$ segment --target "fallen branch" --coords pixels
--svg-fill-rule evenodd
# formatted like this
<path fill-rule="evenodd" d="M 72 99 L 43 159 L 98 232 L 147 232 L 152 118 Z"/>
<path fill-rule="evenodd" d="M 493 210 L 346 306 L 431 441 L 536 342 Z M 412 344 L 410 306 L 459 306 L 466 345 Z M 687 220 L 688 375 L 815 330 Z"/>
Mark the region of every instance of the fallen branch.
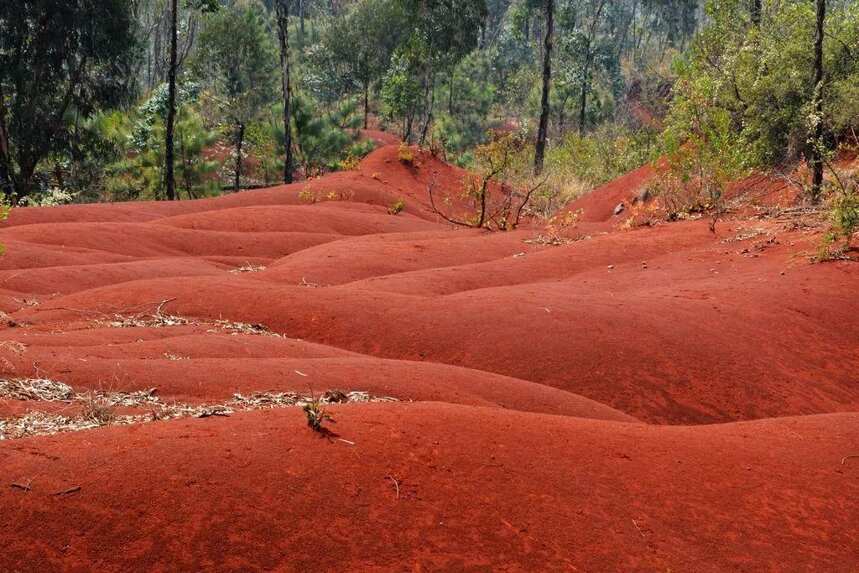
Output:
<path fill-rule="evenodd" d="M 78 485 L 79 486 L 73 486 L 65 490 L 60 491 L 52 494 L 54 496 L 62 496 L 67 495 L 81 491 L 82 487 Z"/>
<path fill-rule="evenodd" d="M 452 224 L 469 228 L 473 228 L 473 225 L 466 222 L 456 220 L 444 214 L 435 206 L 433 194 L 433 190 L 437 181 L 434 178 L 430 183 L 427 188 L 431 209 L 444 220 Z"/>

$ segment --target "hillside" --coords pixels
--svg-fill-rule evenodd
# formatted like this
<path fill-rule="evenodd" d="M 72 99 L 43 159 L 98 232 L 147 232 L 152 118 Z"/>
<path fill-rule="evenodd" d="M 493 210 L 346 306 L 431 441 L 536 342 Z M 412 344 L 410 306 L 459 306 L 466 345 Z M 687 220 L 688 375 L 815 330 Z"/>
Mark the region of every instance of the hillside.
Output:
<path fill-rule="evenodd" d="M 69 570 L 510 570 L 747 570 L 856 570 L 859 506 L 859 385 L 857 270 L 854 262 L 811 263 L 820 232 L 774 218 L 730 217 L 711 235 L 704 220 L 626 230 L 612 207 L 638 193 L 637 174 L 610 184 L 571 206 L 583 215 L 570 240 L 556 246 L 536 241 L 537 225 L 504 234 L 451 228 L 426 206 L 426 186 L 431 176 L 452 191 L 463 173 L 423 154 L 412 167 L 397 162 L 395 145 L 373 152 L 358 169 L 303 183 L 197 201 L 17 209 L 0 231 L 7 252 L 0 260 L 5 326 L 0 333 L 5 378 L 43 379 L 121 399 L 110 427 L 53 433 L 38 422 L 76 419 L 89 406 L 78 397 L 47 400 L 8 395 L 0 404 L 7 439 L 0 441 L 3 476 L 0 569 L 18 571 Z M 329 434 L 312 433 L 300 408 L 271 402 L 239 403 L 235 397 L 321 394 L 334 389 L 353 394 L 348 403 L 333 406 Z M 173 419 L 149 421 L 166 404 L 187 409 Z M 401 198 L 407 208 L 392 216 L 387 207 Z"/>

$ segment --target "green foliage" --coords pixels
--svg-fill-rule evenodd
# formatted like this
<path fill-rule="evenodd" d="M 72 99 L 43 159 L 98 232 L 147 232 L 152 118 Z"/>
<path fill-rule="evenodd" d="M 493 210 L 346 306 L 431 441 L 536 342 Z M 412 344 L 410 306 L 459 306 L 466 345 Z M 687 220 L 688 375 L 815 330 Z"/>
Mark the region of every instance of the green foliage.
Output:
<path fill-rule="evenodd" d="M 88 117 L 99 109 L 123 102 L 129 91 L 132 61 L 135 51 L 131 0 L 105 0 L 97 2 L 72 2 L 65 0 L 17 0 L 0 2 L 0 140 L 0 185 L 4 192 L 17 194 L 20 199 L 36 190 L 36 171 L 51 154 L 70 158 L 75 135 L 75 119 Z"/>
<path fill-rule="evenodd" d="M 402 130 L 405 136 L 409 128 L 408 124 L 415 115 L 417 106 L 421 103 L 423 95 L 421 85 L 417 77 L 417 70 L 406 55 L 400 52 L 394 54 L 391 64 L 382 81 L 381 97 L 383 105 L 383 114 L 389 119 L 403 122 Z"/>
<path fill-rule="evenodd" d="M 263 114 L 256 120 L 250 123 L 247 127 L 245 139 L 247 154 L 252 156 L 258 160 L 258 175 L 263 185 L 269 185 L 281 181 L 283 172 L 284 154 L 284 132 L 282 122 L 282 106 L 276 105 L 270 109 L 269 113 Z"/>
<path fill-rule="evenodd" d="M 605 183 L 656 159 L 661 150 L 656 131 L 642 128 L 635 130 L 613 123 L 606 123 L 586 135 L 575 133 L 568 133 L 561 142 L 550 149 L 546 159 L 546 168 L 554 173 L 563 170 L 567 175 L 592 187 Z"/>
<path fill-rule="evenodd" d="M 161 98 L 158 90 L 153 97 L 143 102 L 137 109 L 135 114 L 128 115 L 116 112 L 99 117 L 95 126 L 104 140 L 112 143 L 115 152 L 113 161 L 107 165 L 99 183 L 104 198 L 111 200 L 162 199 L 165 190 L 164 169 L 164 120 L 159 107 L 152 102 Z M 175 168 L 177 190 L 181 197 L 183 193 L 189 198 L 211 195 L 218 189 L 217 173 L 218 163 L 206 158 L 204 151 L 216 141 L 218 134 L 206 127 L 196 107 L 187 103 L 179 108 L 175 129 Z"/>
<path fill-rule="evenodd" d="M 211 102 L 217 104 L 230 123 L 237 125 L 248 124 L 274 99 L 277 71 L 276 49 L 264 7 L 254 0 L 242 0 L 206 17 L 205 27 L 199 38 L 198 47 L 193 66 L 199 80 L 213 86 L 214 97 Z"/>
<path fill-rule="evenodd" d="M 358 0 L 350 5 L 343 16 L 329 19 L 318 43 L 307 49 L 304 84 L 313 96 L 326 105 L 334 104 L 343 98 L 357 93 L 366 94 L 372 84 L 379 80 L 389 65 L 391 57 L 400 40 L 400 34 L 406 25 L 405 14 L 399 4 L 391 0 Z"/>
<path fill-rule="evenodd" d="M 851 247 L 853 235 L 859 230 L 859 174 L 841 175 L 834 173 L 837 185 L 831 204 L 830 220 L 831 224 L 830 231 L 825 235 L 817 258 L 821 261 L 844 258 Z"/>
<path fill-rule="evenodd" d="M 680 62 L 679 78 L 675 86 L 675 99 L 663 134 L 665 163 L 653 191 L 662 197 L 671 219 L 697 212 L 710 211 L 715 214 L 710 230 L 714 230 L 715 222 L 722 209 L 722 195 L 729 182 L 742 176 L 755 164 L 756 155 L 743 134 L 735 129 L 731 112 L 719 105 L 717 96 L 721 85 L 710 76 L 689 74 L 683 67 L 686 63 Z"/>
<path fill-rule="evenodd" d="M 295 132 L 295 142 L 298 152 L 298 158 L 307 176 L 314 176 L 324 172 L 338 170 L 345 159 L 362 157 L 372 150 L 373 145 L 370 141 L 359 142 L 357 129 L 361 123 L 361 117 L 357 112 L 357 106 L 354 101 L 347 101 L 328 114 L 321 113 L 311 99 L 300 93 L 293 96 L 292 116 Z"/>
<path fill-rule="evenodd" d="M 496 96 L 496 90 L 492 83 L 484 80 L 489 61 L 483 54 L 476 52 L 465 58 L 452 72 L 447 90 L 447 107 L 440 111 L 433 133 L 435 139 L 439 141 L 447 152 L 459 154 L 486 141 L 486 133 L 499 122 L 492 120 L 492 106 Z"/>
<path fill-rule="evenodd" d="M 826 147 L 831 147 L 833 138 L 843 131 L 857 126 L 859 101 L 855 86 L 859 77 L 859 63 L 852 51 L 859 43 L 859 10 L 856 3 L 831 2 L 827 13 L 824 60 L 827 78 L 821 94 L 824 104 L 824 118 L 812 118 L 814 91 L 812 41 L 814 37 L 815 15 L 813 2 L 764 2 L 764 19 L 759 27 L 750 23 L 747 2 L 739 0 L 710 0 L 707 4 L 708 24 L 695 39 L 689 58 L 677 69 L 681 79 L 676 87 L 672 115 L 678 107 L 681 113 L 688 100 L 706 99 L 728 116 L 731 128 L 746 143 L 750 162 L 760 165 L 771 165 L 796 159 L 809 151 L 809 121 L 823 121 L 827 135 Z"/>

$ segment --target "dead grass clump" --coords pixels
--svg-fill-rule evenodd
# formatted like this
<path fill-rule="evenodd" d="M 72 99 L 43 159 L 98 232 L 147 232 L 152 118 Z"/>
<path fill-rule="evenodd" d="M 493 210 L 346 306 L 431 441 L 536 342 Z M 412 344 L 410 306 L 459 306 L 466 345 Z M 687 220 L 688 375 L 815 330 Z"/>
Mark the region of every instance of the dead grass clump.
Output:
<path fill-rule="evenodd" d="M 84 407 L 80 417 L 83 421 L 88 422 L 96 427 L 106 426 L 114 422 L 117 418 L 115 406 L 103 398 L 91 394 L 82 398 Z"/>
<path fill-rule="evenodd" d="M 220 329 L 234 335 L 240 334 L 255 335 L 264 335 L 280 337 L 280 335 L 271 331 L 264 325 L 256 323 L 247 323 L 224 320 L 217 320 L 214 324 Z"/>
<path fill-rule="evenodd" d="M 301 396 L 295 393 L 289 392 L 284 393 L 258 392 L 250 395 L 245 395 L 238 393 L 234 394 L 231 404 L 243 409 L 260 409 L 289 406 L 294 406 L 301 401 Z"/>
<path fill-rule="evenodd" d="M 188 360 L 189 358 L 188 356 L 184 356 L 175 354 L 168 352 L 164 352 L 162 356 L 166 359 L 171 361 L 175 361 Z"/>
<path fill-rule="evenodd" d="M 3 421 L 0 427 L 0 439 L 17 439 L 37 435 L 43 435 L 54 434 L 59 432 L 70 424 L 71 419 L 60 415 L 46 414 L 42 412 L 30 412 L 22 416 Z"/>
<path fill-rule="evenodd" d="M 88 396 L 92 396 L 110 406 L 137 407 L 160 403 L 156 387 L 151 389 L 131 392 L 103 391 L 98 391 L 89 395 L 82 395 L 85 400 Z"/>
<path fill-rule="evenodd" d="M 262 265 L 256 265 L 249 263 L 247 263 L 244 265 L 236 268 L 229 271 L 229 272 L 234 274 L 253 273 L 265 271 L 267 267 Z"/>
<path fill-rule="evenodd" d="M 317 397 L 311 392 L 307 395 L 291 392 L 257 392 L 249 395 L 235 394 L 232 400 L 221 404 L 208 404 L 162 403 L 155 388 L 133 392 L 97 391 L 78 393 L 65 384 L 45 379 L 23 380 L 0 380 L 0 399 L 7 398 L 41 401 L 62 401 L 82 406 L 80 413 L 73 417 L 34 411 L 18 417 L 0 419 L 0 440 L 11 439 L 93 429 L 110 425 L 128 425 L 156 421 L 195 417 L 202 418 L 231 415 L 235 412 L 300 406 L 308 417 L 308 425 L 316 431 L 326 433 L 323 423 L 335 421 L 326 410 L 328 404 L 383 402 L 396 402 L 397 398 L 372 396 L 369 392 L 330 390 Z M 146 413 L 130 415 L 119 415 L 116 410 L 120 407 L 144 409 Z"/>
<path fill-rule="evenodd" d="M 46 401 L 50 402 L 61 401 L 67 401 L 73 399 L 75 394 L 72 388 L 64 383 L 42 378 L 35 379 L 0 379 L 0 399 L 7 399 L 27 401 Z"/>
<path fill-rule="evenodd" d="M 190 320 L 183 317 L 172 315 L 159 314 L 152 315 L 129 315 L 113 314 L 110 318 L 97 320 L 98 324 L 112 328 L 159 328 L 188 325 L 192 323 Z"/>
<path fill-rule="evenodd" d="M 217 329 L 233 334 L 262 335 L 281 337 L 281 335 L 272 332 L 264 325 L 256 323 L 248 323 L 226 320 L 204 321 L 194 320 L 181 316 L 161 313 L 160 309 L 153 314 L 142 314 L 130 315 L 114 314 L 105 319 L 96 320 L 95 324 L 112 328 L 163 328 L 181 326 L 197 326 L 209 324 L 214 325 Z M 182 359 L 165 353 L 165 358 L 171 359 Z M 217 330 L 211 330 L 208 332 L 217 332 Z"/>

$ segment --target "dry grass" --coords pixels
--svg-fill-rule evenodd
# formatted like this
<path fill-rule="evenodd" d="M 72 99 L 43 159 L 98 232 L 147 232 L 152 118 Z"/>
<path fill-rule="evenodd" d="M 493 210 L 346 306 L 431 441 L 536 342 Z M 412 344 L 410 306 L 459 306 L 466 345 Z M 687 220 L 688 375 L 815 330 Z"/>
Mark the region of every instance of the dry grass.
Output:
<path fill-rule="evenodd" d="M 19 379 L 0 379 L 0 399 L 7 399 L 27 401 L 31 400 L 52 402 L 59 401 L 67 401 L 73 399 L 75 394 L 71 387 L 63 383 L 44 378 L 28 379 L 21 378 Z"/>
<path fill-rule="evenodd" d="M 229 271 L 231 273 L 235 274 L 252 273 L 261 272 L 267 269 L 262 265 L 256 265 L 249 263 L 247 263 L 244 265 L 236 268 Z"/>
<path fill-rule="evenodd" d="M 167 314 L 159 312 L 152 314 L 138 314 L 132 315 L 114 314 L 95 321 L 98 326 L 113 328 L 165 328 L 181 326 L 204 326 L 208 325 L 214 327 L 208 331 L 215 333 L 221 331 L 236 335 L 242 334 L 251 335 L 265 335 L 279 337 L 282 336 L 269 330 L 266 326 L 256 323 L 248 323 L 226 320 L 216 320 L 212 321 L 196 320 L 177 315 Z M 168 359 L 179 359 L 169 357 L 165 355 Z"/>
<path fill-rule="evenodd" d="M 163 403 L 154 389 L 130 392 L 100 391 L 77 393 L 69 385 L 47 379 L 19 379 L 15 380 L 0 380 L 0 399 L 13 399 L 48 402 L 60 401 L 81 406 L 80 414 L 72 416 L 35 411 L 19 416 L 0 420 L 0 440 L 15 439 L 94 429 L 110 425 L 128 425 L 184 418 L 203 418 L 231 415 L 236 412 L 291 407 L 309 408 L 321 415 L 320 422 L 331 418 L 325 412 L 325 406 L 330 404 L 384 402 L 396 402 L 397 398 L 372 396 L 368 392 L 331 390 L 318 397 L 291 392 L 259 392 L 247 395 L 235 394 L 231 400 L 220 404 Z M 117 414 L 118 407 L 146 409 L 146 413 L 130 415 Z"/>

